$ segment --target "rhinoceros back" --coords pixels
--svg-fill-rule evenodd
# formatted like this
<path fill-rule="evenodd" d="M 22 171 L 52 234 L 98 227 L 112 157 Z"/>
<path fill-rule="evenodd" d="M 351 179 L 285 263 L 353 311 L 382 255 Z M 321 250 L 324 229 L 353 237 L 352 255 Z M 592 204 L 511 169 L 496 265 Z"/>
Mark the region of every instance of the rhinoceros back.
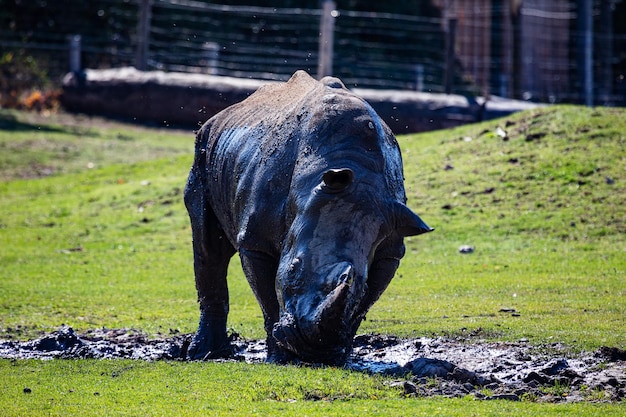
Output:
<path fill-rule="evenodd" d="M 306 73 L 298 71 L 287 83 L 271 84 L 261 88 L 245 100 L 230 107 L 207 121 L 198 134 L 196 142 L 196 162 L 198 175 L 206 175 L 203 179 L 208 201 L 234 247 L 239 248 L 250 231 L 251 224 L 261 223 L 270 233 L 255 233 L 255 245 L 267 250 L 269 246 L 274 251 L 279 250 L 275 237 L 285 230 L 284 213 L 295 162 L 297 158 L 299 143 L 302 136 L 302 113 L 307 112 L 306 97 L 320 84 Z"/>

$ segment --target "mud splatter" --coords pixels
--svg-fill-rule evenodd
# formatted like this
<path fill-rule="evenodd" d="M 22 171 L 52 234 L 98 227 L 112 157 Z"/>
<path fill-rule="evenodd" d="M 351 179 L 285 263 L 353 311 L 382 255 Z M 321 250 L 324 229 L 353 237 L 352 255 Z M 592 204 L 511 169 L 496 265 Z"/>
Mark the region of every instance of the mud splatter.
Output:
<path fill-rule="evenodd" d="M 612 347 L 602 347 L 596 351 L 573 355 L 563 346 L 557 344 L 536 347 L 524 342 L 508 343 L 465 342 L 447 338 L 402 339 L 393 336 L 359 335 L 354 339 L 354 351 L 345 367 L 356 371 L 384 375 L 388 380 L 388 384 L 402 389 L 408 396 L 433 396 L 462 397 L 470 395 L 478 399 L 490 400 L 494 399 L 560 402 L 595 401 L 622 402 L 626 392 L 626 351 Z M 162 339 L 152 339 L 137 331 L 122 329 L 96 329 L 77 334 L 71 327 L 63 327 L 57 331 L 31 341 L 0 340 L 0 358 L 27 359 L 89 359 L 182 360 L 192 336 L 177 334 Z M 261 340 L 244 340 L 233 334 L 232 341 L 236 351 L 230 361 L 263 362 L 266 356 L 265 342 Z"/>

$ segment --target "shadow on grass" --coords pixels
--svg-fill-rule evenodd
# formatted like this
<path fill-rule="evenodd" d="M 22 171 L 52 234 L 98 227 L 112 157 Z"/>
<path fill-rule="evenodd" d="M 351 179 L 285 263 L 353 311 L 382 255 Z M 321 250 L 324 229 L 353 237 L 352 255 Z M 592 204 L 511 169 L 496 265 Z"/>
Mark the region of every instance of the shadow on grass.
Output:
<path fill-rule="evenodd" d="M 0 112 L 0 130 L 13 131 L 19 131 L 23 132 L 30 131 L 55 132 L 64 132 L 68 131 L 65 128 L 47 125 L 34 124 L 26 123 L 21 121 L 14 115 Z"/>

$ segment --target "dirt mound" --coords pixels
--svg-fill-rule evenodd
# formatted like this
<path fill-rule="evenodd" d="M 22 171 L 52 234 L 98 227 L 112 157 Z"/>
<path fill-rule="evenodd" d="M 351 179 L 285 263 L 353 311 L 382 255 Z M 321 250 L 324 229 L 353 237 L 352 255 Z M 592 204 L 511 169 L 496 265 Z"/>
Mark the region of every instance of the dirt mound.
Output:
<path fill-rule="evenodd" d="M 471 395 L 478 399 L 494 399 L 548 401 L 623 401 L 626 390 L 626 351 L 617 348 L 603 347 L 596 352 L 570 355 L 564 347 L 557 344 L 535 347 L 523 342 L 515 343 L 491 343 L 477 342 L 467 343 L 457 340 L 442 338 L 401 339 L 393 336 L 361 335 L 354 339 L 354 351 L 346 365 L 348 369 L 387 376 L 390 385 L 402 388 L 407 395 L 460 397 Z M 63 327 L 57 331 L 32 341 L 0 341 L 0 358 L 28 359 L 33 358 L 88 359 L 182 360 L 192 335 L 175 334 L 164 339 L 150 339 L 140 332 L 123 329 L 97 329 L 78 334 L 71 327 Z M 233 334 L 232 341 L 236 349 L 232 360 L 256 363 L 265 361 L 265 342 L 260 340 L 244 340 Z"/>

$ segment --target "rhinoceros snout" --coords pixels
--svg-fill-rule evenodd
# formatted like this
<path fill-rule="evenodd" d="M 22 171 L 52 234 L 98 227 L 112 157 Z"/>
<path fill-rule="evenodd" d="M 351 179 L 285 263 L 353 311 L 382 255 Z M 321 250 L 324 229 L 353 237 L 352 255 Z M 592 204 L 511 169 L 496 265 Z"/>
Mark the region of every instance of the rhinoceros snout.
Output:
<path fill-rule="evenodd" d="M 311 338 L 307 330 L 302 329 L 295 321 L 293 316 L 289 314 L 284 314 L 278 323 L 276 323 L 273 329 L 272 335 L 278 345 L 282 348 L 296 355 L 300 360 L 313 363 L 323 363 L 333 365 L 340 365 L 346 360 L 351 348 L 351 340 L 340 342 L 338 341 L 330 342 L 321 337 L 315 337 Z"/>
<path fill-rule="evenodd" d="M 353 335 L 353 311 L 360 300 L 363 289 L 354 266 L 348 262 L 338 262 L 330 267 L 324 274 L 324 285 L 316 291 L 309 294 L 308 308 L 292 312 L 284 311 L 280 320 L 274 328 L 273 335 L 279 345 L 291 351 L 304 360 L 316 362 L 324 362 L 341 360 L 350 349 L 351 340 Z M 303 300 L 299 300 L 299 304 L 303 305 Z"/>

